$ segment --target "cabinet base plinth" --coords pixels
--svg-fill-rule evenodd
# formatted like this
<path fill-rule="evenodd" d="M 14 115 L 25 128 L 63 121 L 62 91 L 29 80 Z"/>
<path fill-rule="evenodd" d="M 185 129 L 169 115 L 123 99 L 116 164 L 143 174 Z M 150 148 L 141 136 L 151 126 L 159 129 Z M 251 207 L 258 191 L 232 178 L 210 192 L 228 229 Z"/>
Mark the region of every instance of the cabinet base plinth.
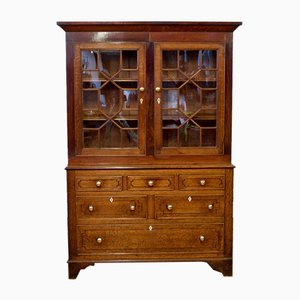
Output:
<path fill-rule="evenodd" d="M 229 260 L 221 260 L 209 261 L 207 262 L 213 270 L 220 272 L 224 275 L 222 276 L 232 276 L 232 259 L 227 259 Z"/>
<path fill-rule="evenodd" d="M 232 259 L 227 259 L 223 260 L 214 260 L 204 261 L 202 262 L 207 262 L 212 269 L 223 274 L 223 276 L 232 276 Z M 76 279 L 80 271 L 88 267 L 89 266 L 94 266 L 95 262 L 70 262 L 68 263 L 69 273 L 69 279 Z M 156 260 L 159 261 L 161 260 Z"/>
<path fill-rule="evenodd" d="M 80 271 L 80 270 L 84 269 L 89 266 L 94 266 L 94 263 L 90 262 L 69 262 L 68 265 L 69 275 L 69 279 L 76 279 Z"/>

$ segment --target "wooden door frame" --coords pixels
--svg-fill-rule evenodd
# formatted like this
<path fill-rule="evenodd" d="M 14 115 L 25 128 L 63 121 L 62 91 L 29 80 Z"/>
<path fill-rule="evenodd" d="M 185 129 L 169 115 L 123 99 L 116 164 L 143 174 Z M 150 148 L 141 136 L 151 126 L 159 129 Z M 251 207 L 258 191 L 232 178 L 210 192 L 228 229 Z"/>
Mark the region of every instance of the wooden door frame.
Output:
<path fill-rule="evenodd" d="M 145 107 L 146 103 L 144 100 L 141 104 L 139 100 L 145 96 L 145 93 L 139 91 L 139 87 L 146 85 L 146 42 L 99 42 L 95 43 L 80 43 L 75 45 L 74 70 L 74 84 L 75 120 L 74 124 L 75 132 L 75 139 L 76 143 L 75 148 L 75 156 L 130 156 L 145 155 L 146 147 L 146 122 Z M 81 67 L 81 50 L 85 49 L 90 50 L 96 49 L 117 50 L 138 50 L 138 74 L 139 74 L 137 95 L 138 103 L 138 148 L 109 148 L 105 149 L 97 148 L 84 148 L 83 143 L 82 109 L 82 103 L 81 84 L 82 80 Z"/>
<path fill-rule="evenodd" d="M 181 43 L 175 42 L 154 42 L 154 77 L 155 87 L 161 86 L 161 72 L 162 50 L 189 50 L 200 49 L 217 50 L 218 56 L 217 60 L 218 64 L 218 85 L 217 114 L 216 118 L 217 122 L 217 130 L 216 147 L 207 147 L 203 148 L 191 147 L 178 147 L 162 148 L 162 105 L 155 100 L 159 96 L 161 99 L 161 93 L 156 95 L 154 101 L 154 152 L 156 156 L 171 155 L 219 155 L 224 154 L 224 134 L 225 112 L 225 48 L 223 43 L 203 42 L 185 42 Z"/>

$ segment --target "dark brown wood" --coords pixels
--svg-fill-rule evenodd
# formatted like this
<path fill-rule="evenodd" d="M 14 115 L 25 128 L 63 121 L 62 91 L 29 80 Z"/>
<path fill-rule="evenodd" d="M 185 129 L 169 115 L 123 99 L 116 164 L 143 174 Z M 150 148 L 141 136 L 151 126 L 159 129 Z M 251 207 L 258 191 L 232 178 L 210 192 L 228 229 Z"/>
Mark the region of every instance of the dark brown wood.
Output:
<path fill-rule="evenodd" d="M 220 32 L 193 32 L 189 31 L 181 32 L 177 32 L 171 31 L 173 32 L 150 32 L 149 35 L 149 41 L 154 42 L 175 42 L 179 43 L 184 42 L 190 42 L 221 43 L 225 44 L 224 43 L 226 40 L 226 34 L 228 33 Z"/>
<path fill-rule="evenodd" d="M 74 104 L 74 63 L 73 65 L 74 57 L 74 48 L 72 44 L 68 43 L 66 43 L 66 57 L 67 61 L 66 66 L 67 91 L 67 109 L 68 115 L 67 113 L 68 137 L 68 154 L 69 158 L 74 157 L 75 157 L 75 125 L 74 127 L 75 121 L 74 117 L 75 119 L 74 112 L 75 111 Z M 66 39 L 68 35 L 68 33 L 67 32 L 66 35 Z"/>
<path fill-rule="evenodd" d="M 210 261 L 208 263 L 213 270 L 220 272 L 224 275 L 222 276 L 232 276 L 232 259 L 228 259 L 224 260 L 220 260 Z"/>
<path fill-rule="evenodd" d="M 89 266 L 94 266 L 94 263 L 92 262 L 70 262 L 68 263 L 69 273 L 69 279 L 76 279 L 80 271 L 80 270 L 84 269 Z"/>
<path fill-rule="evenodd" d="M 225 216 L 226 214 L 225 223 L 225 235 L 226 233 L 225 249 L 224 253 L 227 257 L 231 257 L 232 255 L 233 239 L 233 169 L 228 170 L 228 169 L 224 172 L 226 172 L 226 182 L 225 203 Z"/>
<path fill-rule="evenodd" d="M 181 147 L 163 148 L 162 141 L 162 129 L 161 131 L 163 121 L 161 117 L 162 113 L 162 104 L 154 100 L 154 128 L 156 136 L 155 141 L 155 153 L 158 155 L 174 155 L 172 156 L 188 154 L 189 155 L 206 155 L 223 154 L 224 150 L 224 136 L 225 94 L 225 70 L 224 47 L 222 44 L 212 43 L 207 44 L 201 43 L 195 43 L 181 42 L 180 44 L 172 42 L 166 42 L 162 43 L 155 43 L 155 79 L 154 77 L 155 87 L 162 87 L 161 56 L 162 50 L 178 50 L 187 49 L 191 50 L 202 49 L 218 49 L 218 55 L 218 96 L 217 103 L 218 101 L 217 120 L 217 137 L 216 146 L 211 148 L 195 147 Z M 155 100 L 162 98 L 162 92 L 158 93 L 155 93 Z"/>
<path fill-rule="evenodd" d="M 215 270 L 221 272 L 225 276 L 232 276 L 233 212 L 233 167 L 231 159 L 232 79 L 232 48 L 233 32 L 242 22 L 57 22 L 66 32 L 67 76 L 68 142 L 67 186 L 68 190 L 69 278 L 75 279 L 81 270 L 97 262 L 174 261 L 195 261 L 206 262 Z M 184 147 L 180 145 L 169 147 L 163 145 L 162 134 L 162 102 L 158 103 L 157 98 L 163 99 L 163 91 L 155 92 L 155 87 L 162 85 L 162 50 L 177 51 L 177 69 L 181 69 L 179 52 L 185 50 L 204 52 L 203 49 L 216 51 L 216 67 L 207 67 L 218 71 L 217 75 L 210 75 L 206 78 L 207 82 L 216 82 L 217 88 L 215 115 L 203 114 L 198 119 L 215 120 L 217 125 L 208 125 L 216 129 L 215 146 L 194 146 Z M 115 86 L 114 79 L 115 74 L 108 74 L 100 58 L 100 51 L 134 51 L 138 48 L 137 57 L 138 86 L 132 90 L 136 91 L 138 114 L 110 115 L 96 114 L 97 119 L 92 119 L 83 109 L 83 90 L 98 90 L 96 99 L 98 112 L 102 112 L 101 101 L 106 105 L 108 100 L 100 97 L 100 89 L 110 82 Z M 91 130 L 89 126 L 84 126 L 83 121 L 101 122 L 115 118 L 115 122 L 138 121 L 136 126 L 139 133 L 137 147 L 112 148 L 88 147 L 83 138 L 83 130 Z M 82 72 L 89 69 L 84 67 L 82 49 L 98 53 L 96 72 L 101 72 L 95 78 Z M 113 65 L 119 64 L 119 70 L 135 70 L 131 63 L 136 59 L 122 54 L 119 61 L 114 59 Z M 125 75 L 118 80 L 129 85 L 121 90 L 131 89 L 131 76 Z M 123 92 L 120 92 L 118 111 L 123 110 Z M 119 126 L 122 135 L 127 128 Z M 201 54 L 202 64 L 195 73 L 204 68 Z M 99 144 L 100 129 L 95 127 L 97 131 Z M 100 83 L 100 88 L 89 83 Z M 108 139 L 116 138 L 112 132 Z M 106 82 L 102 81 L 104 75 Z"/>
<path fill-rule="evenodd" d="M 67 22 L 57 22 L 57 25 L 64 29 L 65 31 L 70 32 L 84 32 L 107 31 L 121 31 L 156 32 L 182 31 L 211 32 L 233 32 L 236 28 L 242 24 L 242 22 Z"/>
<path fill-rule="evenodd" d="M 231 140 L 232 128 L 231 130 L 232 124 L 232 52 L 233 34 L 231 33 L 227 33 L 226 36 L 226 68 L 225 66 L 226 74 L 226 78 L 225 95 L 226 99 L 225 112 L 225 127 L 224 146 L 224 150 L 225 154 L 227 154 L 231 155 Z"/>
<path fill-rule="evenodd" d="M 76 232 L 76 202 L 74 201 L 76 196 L 75 189 L 75 171 L 73 170 L 68 170 L 67 173 L 67 195 L 68 203 L 67 201 L 68 207 L 68 229 L 69 235 L 68 244 L 69 256 L 69 260 L 74 258 L 77 254 L 77 250 L 76 246 L 77 244 L 76 235 L 72 234 L 72 233 Z"/>
<path fill-rule="evenodd" d="M 154 53 L 154 44 L 152 43 L 148 43 L 147 47 L 146 58 L 146 71 L 147 69 L 146 83 L 147 89 L 148 91 L 146 99 L 147 103 L 146 112 L 146 137 L 147 135 L 146 144 L 146 154 L 150 156 L 150 157 L 154 155 L 154 128 L 153 124 L 154 120 L 153 115 L 154 117 L 154 109 L 152 104 L 151 106 L 151 101 L 154 97 L 154 65 L 153 61 Z"/>

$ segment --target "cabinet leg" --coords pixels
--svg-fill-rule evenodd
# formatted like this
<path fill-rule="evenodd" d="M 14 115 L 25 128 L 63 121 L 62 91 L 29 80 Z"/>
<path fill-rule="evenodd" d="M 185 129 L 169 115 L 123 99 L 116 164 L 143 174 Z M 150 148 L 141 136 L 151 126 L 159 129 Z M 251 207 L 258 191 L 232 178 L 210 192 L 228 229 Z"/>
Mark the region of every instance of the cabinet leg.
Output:
<path fill-rule="evenodd" d="M 232 276 L 232 259 L 229 259 L 225 260 L 221 260 L 209 261 L 207 262 L 213 270 L 220 272 L 224 275 L 222 276 Z"/>
<path fill-rule="evenodd" d="M 80 271 L 80 270 L 84 269 L 89 266 L 93 266 L 95 264 L 91 262 L 73 262 L 69 262 L 68 265 L 69 275 L 69 279 L 76 279 Z"/>

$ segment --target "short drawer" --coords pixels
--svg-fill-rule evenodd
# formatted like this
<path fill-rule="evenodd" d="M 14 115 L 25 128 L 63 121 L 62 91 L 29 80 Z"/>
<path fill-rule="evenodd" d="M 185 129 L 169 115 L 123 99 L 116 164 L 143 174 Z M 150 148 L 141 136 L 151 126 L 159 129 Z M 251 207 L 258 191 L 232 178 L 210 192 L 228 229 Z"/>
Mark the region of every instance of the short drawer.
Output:
<path fill-rule="evenodd" d="M 161 175 L 163 176 L 127 176 L 127 189 L 135 191 L 136 190 L 174 190 L 175 184 L 175 177 L 173 176 L 165 176 Z"/>
<path fill-rule="evenodd" d="M 147 197 L 141 196 L 134 196 L 111 197 L 105 196 L 107 197 L 76 197 L 76 211 L 78 219 L 91 219 L 95 218 L 99 219 L 112 218 L 122 219 L 129 218 L 146 218 L 147 214 Z"/>
<path fill-rule="evenodd" d="M 179 189 L 182 190 L 193 190 L 212 189 L 224 189 L 225 185 L 225 176 L 219 175 L 179 175 Z"/>
<path fill-rule="evenodd" d="M 178 196 L 171 195 L 167 196 L 155 196 L 155 206 L 156 218 L 160 219 L 181 218 L 218 217 L 224 216 L 224 196 Z"/>
<path fill-rule="evenodd" d="M 82 254 L 91 253 L 107 253 L 111 252 L 118 253 L 125 253 L 174 252 L 219 252 L 223 250 L 223 224 L 192 224 L 176 224 L 168 225 L 164 224 L 140 225 L 105 225 L 97 227 L 95 226 L 79 226 L 77 235 L 78 252 Z"/>
<path fill-rule="evenodd" d="M 75 182 L 76 191 L 121 191 L 122 189 L 122 176 L 106 176 L 100 175 L 102 176 L 80 176 L 76 177 Z"/>

